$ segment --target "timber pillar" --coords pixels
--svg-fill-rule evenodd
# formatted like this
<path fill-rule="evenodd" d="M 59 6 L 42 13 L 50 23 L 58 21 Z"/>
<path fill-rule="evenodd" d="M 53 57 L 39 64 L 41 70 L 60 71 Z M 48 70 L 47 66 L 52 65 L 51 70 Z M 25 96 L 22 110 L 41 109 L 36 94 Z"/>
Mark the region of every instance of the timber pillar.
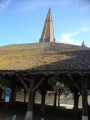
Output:
<path fill-rule="evenodd" d="M 74 109 L 77 110 L 78 108 L 79 96 L 81 95 L 78 95 L 78 92 L 74 92 Z"/>
<path fill-rule="evenodd" d="M 45 96 L 47 91 L 42 87 L 40 90 L 41 98 L 41 106 L 40 110 L 41 116 L 41 120 L 45 120 Z"/>
<path fill-rule="evenodd" d="M 88 106 L 87 101 L 87 79 L 86 75 L 82 75 L 82 120 L 88 120 L 88 109 L 87 104 Z"/>
<path fill-rule="evenodd" d="M 54 102 L 53 107 L 56 107 L 57 97 L 57 93 L 55 91 L 54 96 Z"/>
<path fill-rule="evenodd" d="M 11 101 L 11 107 L 15 107 L 16 97 L 16 91 L 17 89 L 15 85 L 14 87 L 12 87 L 11 99 L 10 103 Z"/>
<path fill-rule="evenodd" d="M 9 78 L 11 81 L 11 91 L 12 89 L 11 94 L 11 98 L 10 105 L 13 109 L 15 106 L 16 98 L 17 86 L 16 87 L 17 81 L 17 77 L 15 76 L 10 76 L 10 78 Z"/>
<path fill-rule="evenodd" d="M 2 87 L 0 87 L 0 102 L 2 98 Z"/>
<path fill-rule="evenodd" d="M 28 109 L 24 120 L 33 120 L 33 107 L 34 95 L 33 91 L 34 85 L 34 80 L 31 80 L 30 82 L 28 94 L 29 94 L 28 108 Z"/>
<path fill-rule="evenodd" d="M 58 108 L 60 105 L 60 92 L 58 95 Z"/>
<path fill-rule="evenodd" d="M 26 89 L 24 89 L 24 102 L 26 102 L 26 97 L 27 93 Z"/>

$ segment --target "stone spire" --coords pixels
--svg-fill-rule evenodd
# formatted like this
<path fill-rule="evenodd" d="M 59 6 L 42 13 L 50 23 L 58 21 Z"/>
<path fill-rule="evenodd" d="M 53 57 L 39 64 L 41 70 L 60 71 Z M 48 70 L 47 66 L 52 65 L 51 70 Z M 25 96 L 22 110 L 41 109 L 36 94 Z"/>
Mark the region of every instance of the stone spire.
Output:
<path fill-rule="evenodd" d="M 46 19 L 42 33 L 41 37 L 39 42 L 55 42 L 54 35 L 53 25 L 52 18 L 51 9 L 49 9 Z"/>
<path fill-rule="evenodd" d="M 83 42 L 85 41 L 83 41 L 81 46 L 84 47 L 86 47 L 85 43 Z"/>

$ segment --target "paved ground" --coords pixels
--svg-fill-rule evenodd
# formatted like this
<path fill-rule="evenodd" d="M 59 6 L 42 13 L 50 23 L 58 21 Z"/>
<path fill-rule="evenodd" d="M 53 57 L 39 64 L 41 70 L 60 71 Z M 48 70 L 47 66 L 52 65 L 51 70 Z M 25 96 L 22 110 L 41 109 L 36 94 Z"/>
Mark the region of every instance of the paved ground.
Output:
<path fill-rule="evenodd" d="M 55 110 L 52 106 L 46 106 L 46 115 L 45 120 L 81 120 L 82 112 L 80 108 L 78 111 L 76 111 L 72 109 L 66 109 L 63 107 L 59 107 L 58 109 L 58 106 Z M 17 119 L 15 120 L 24 120 L 25 114 L 27 109 L 27 105 L 28 104 L 24 103 L 17 102 L 15 108 L 11 109 L 6 109 L 4 103 L 0 103 L 0 120 L 12 120 L 13 115 L 17 115 Z M 34 110 L 34 120 L 40 120 L 40 114 L 39 109 L 40 111 L 40 105 L 35 105 Z M 90 119 L 90 116 L 89 117 Z"/>

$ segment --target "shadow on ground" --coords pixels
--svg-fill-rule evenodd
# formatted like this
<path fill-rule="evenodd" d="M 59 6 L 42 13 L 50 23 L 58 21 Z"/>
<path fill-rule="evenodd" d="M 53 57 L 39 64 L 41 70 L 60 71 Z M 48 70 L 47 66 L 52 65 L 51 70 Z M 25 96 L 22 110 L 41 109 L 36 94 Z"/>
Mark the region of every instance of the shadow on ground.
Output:
<path fill-rule="evenodd" d="M 70 109 L 66 109 L 63 107 L 59 107 L 53 108 L 53 106 L 48 106 L 50 105 L 46 106 L 46 113 L 45 120 L 81 120 L 82 116 L 82 110 L 80 109 L 76 110 Z M 17 119 L 15 120 L 24 120 L 25 115 L 26 113 L 27 107 L 27 103 L 20 102 L 16 102 L 15 107 L 13 109 L 7 108 L 9 109 L 6 109 L 6 105 L 4 103 L 0 103 L 0 120 L 12 120 L 13 115 L 17 115 Z M 40 105 L 38 104 L 37 103 L 34 107 L 34 120 L 40 120 L 40 115 L 41 117 L 40 112 Z"/>

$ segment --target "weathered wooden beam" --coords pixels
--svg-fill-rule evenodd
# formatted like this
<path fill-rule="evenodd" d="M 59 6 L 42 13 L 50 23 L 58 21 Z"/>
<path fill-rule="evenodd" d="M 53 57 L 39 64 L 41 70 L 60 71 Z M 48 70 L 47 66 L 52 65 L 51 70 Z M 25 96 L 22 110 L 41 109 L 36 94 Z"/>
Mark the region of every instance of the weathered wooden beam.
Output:
<path fill-rule="evenodd" d="M 27 85 L 24 80 L 19 77 L 19 79 L 27 91 L 28 93 L 29 89 Z"/>
<path fill-rule="evenodd" d="M 74 108 L 73 106 L 74 110 L 77 110 L 78 108 L 79 97 L 80 95 L 79 96 L 77 92 L 72 93 L 74 94 Z"/>
<path fill-rule="evenodd" d="M 44 87 L 43 85 L 41 89 L 40 88 L 41 100 L 41 106 L 40 110 L 41 116 L 41 120 L 44 120 L 45 118 L 45 96 L 47 92 L 47 91 Z"/>
<path fill-rule="evenodd" d="M 28 110 L 32 111 L 33 110 L 33 106 L 34 94 L 33 90 L 34 86 L 34 80 L 32 80 L 30 84 L 29 82 L 29 99 Z"/>
<path fill-rule="evenodd" d="M 29 82 L 31 81 L 31 79 L 24 76 L 21 77 L 21 78 Z"/>
<path fill-rule="evenodd" d="M 75 82 L 71 75 L 72 74 L 68 74 L 68 76 L 72 82 L 75 86 L 77 90 L 81 93 L 81 90 L 77 83 Z"/>
<path fill-rule="evenodd" d="M 82 75 L 82 120 L 88 120 L 88 109 L 87 96 L 87 76 L 86 75 Z"/>
<path fill-rule="evenodd" d="M 33 90 L 34 93 L 41 85 L 46 79 L 48 79 L 49 76 L 47 75 L 43 77 L 37 84 Z"/>
<path fill-rule="evenodd" d="M 54 102 L 53 107 L 56 107 L 57 95 L 56 91 L 54 94 Z"/>
<path fill-rule="evenodd" d="M 34 95 L 33 91 L 34 85 L 34 80 L 32 80 L 29 84 L 29 95 L 28 108 L 26 115 L 24 120 L 33 120 L 33 107 Z"/>
<path fill-rule="evenodd" d="M 24 102 L 26 102 L 26 98 L 27 92 L 25 88 L 24 93 Z"/>

